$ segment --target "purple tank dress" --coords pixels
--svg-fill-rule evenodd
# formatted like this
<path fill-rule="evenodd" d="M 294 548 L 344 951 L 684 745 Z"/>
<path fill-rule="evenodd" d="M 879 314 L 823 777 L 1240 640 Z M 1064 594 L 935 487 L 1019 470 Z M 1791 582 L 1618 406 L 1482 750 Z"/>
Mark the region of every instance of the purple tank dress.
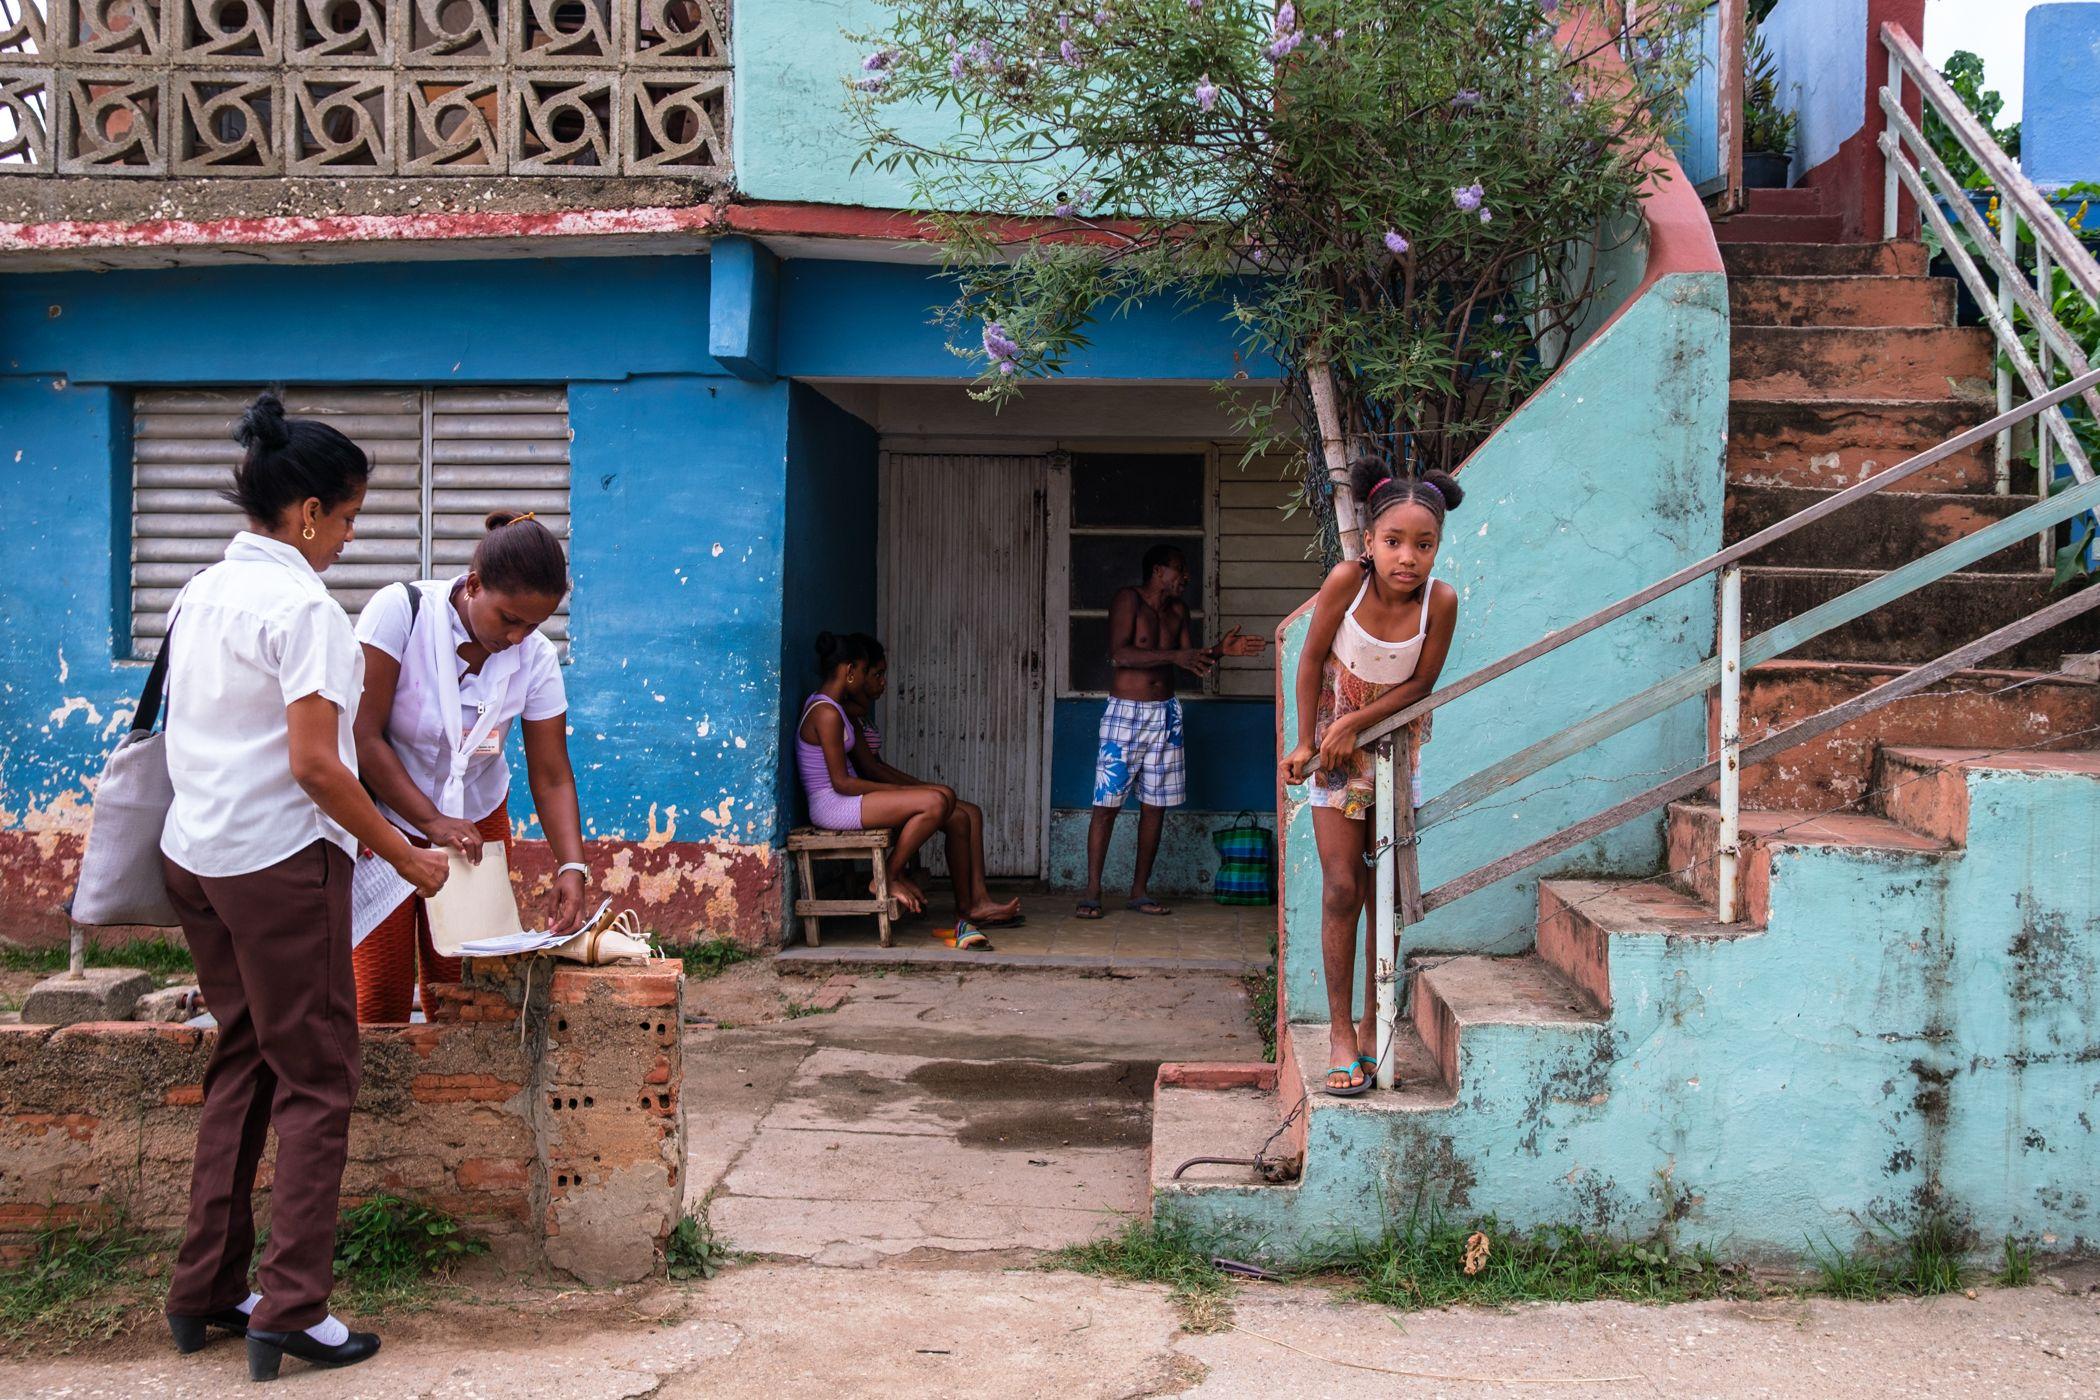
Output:
<path fill-rule="evenodd" d="M 833 830 L 861 830 L 861 796 L 840 794 L 832 785 L 821 745 L 810 743 L 802 738 L 801 725 L 818 704 L 828 705 L 838 712 L 843 723 L 845 748 L 850 753 L 856 742 L 855 726 L 839 704 L 818 692 L 806 700 L 796 734 L 796 758 L 812 823 L 821 828 Z"/>

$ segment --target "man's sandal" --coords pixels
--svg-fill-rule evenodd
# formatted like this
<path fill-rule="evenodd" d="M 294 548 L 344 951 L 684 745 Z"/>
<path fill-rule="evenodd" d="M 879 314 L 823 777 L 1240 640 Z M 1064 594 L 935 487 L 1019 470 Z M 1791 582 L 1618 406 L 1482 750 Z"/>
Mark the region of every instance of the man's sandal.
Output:
<path fill-rule="evenodd" d="M 1104 916 L 1101 901 L 1092 899 L 1083 899 L 1078 901 L 1074 917 L 1081 920 L 1090 921 L 1100 920 Z"/>

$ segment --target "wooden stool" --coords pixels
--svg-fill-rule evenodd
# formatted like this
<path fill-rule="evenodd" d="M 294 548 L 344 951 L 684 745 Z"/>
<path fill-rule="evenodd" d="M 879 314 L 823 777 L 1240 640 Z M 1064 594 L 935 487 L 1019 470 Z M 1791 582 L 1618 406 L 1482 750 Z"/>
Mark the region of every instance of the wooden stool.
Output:
<path fill-rule="evenodd" d="M 787 845 L 795 860 L 801 890 L 793 909 L 802 922 L 808 946 L 820 947 L 820 920 L 826 916 L 875 914 L 882 947 L 891 947 L 891 921 L 898 913 L 889 892 L 886 858 L 892 835 L 887 829 L 863 830 L 825 830 L 805 826 L 791 831 Z M 813 863 L 819 861 L 869 861 L 874 887 L 869 897 L 854 899 L 819 899 L 814 897 Z"/>

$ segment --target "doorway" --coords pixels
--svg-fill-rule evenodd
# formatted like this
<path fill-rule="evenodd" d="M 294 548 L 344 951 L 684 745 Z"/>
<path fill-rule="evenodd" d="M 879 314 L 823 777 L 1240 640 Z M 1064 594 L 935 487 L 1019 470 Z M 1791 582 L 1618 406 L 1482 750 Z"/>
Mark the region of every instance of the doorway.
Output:
<path fill-rule="evenodd" d="M 919 777 L 949 785 L 984 807 L 987 869 L 991 876 L 1034 879 L 1041 875 L 1048 817 L 1046 775 L 1048 661 L 1044 647 L 1047 545 L 1047 456 L 1010 454 L 884 453 L 881 472 L 879 585 L 881 619 L 892 681 L 879 718 L 886 761 Z M 945 840 L 924 850 L 929 869 L 945 874 Z"/>

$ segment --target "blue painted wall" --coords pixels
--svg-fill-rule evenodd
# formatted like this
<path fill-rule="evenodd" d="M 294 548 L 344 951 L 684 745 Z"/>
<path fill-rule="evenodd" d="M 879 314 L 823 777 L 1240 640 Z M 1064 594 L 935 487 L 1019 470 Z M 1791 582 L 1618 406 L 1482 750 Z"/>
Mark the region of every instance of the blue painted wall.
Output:
<path fill-rule="evenodd" d="M 0 584 L 0 828 L 79 829 L 78 808 L 144 672 L 115 658 L 127 607 L 129 384 L 315 382 L 569 382 L 573 444 L 572 740 L 587 827 L 598 838 L 773 841 L 789 387 L 727 379 L 706 355 L 707 261 L 681 258 L 318 267 L 219 268 L 0 278 L 0 483 L 10 507 L 0 514 L 0 543 L 10 563 Z M 521 775 L 513 811 L 531 810 Z"/>
<path fill-rule="evenodd" d="M 2044 187 L 2100 179 L 2100 32 L 2100 3 L 2064 3 L 2035 6 L 2026 16 L 2025 81 L 2021 127 L 2021 163 L 2028 177 Z"/>
<path fill-rule="evenodd" d="M 954 337 L 970 354 L 959 355 L 949 348 L 950 334 L 931 321 L 935 310 L 953 301 L 952 287 L 936 269 L 907 265 L 799 258 L 782 266 L 779 282 L 778 373 L 801 378 L 972 380 L 984 365 L 975 327 Z M 1095 329 L 1092 346 L 1075 353 L 1062 378 L 1204 383 L 1243 376 L 1275 377 L 1273 361 L 1244 359 L 1226 301 L 1189 305 L 1163 297 L 1123 313 Z"/>
<path fill-rule="evenodd" d="M 1189 783 L 1186 810 L 1211 812 L 1270 811 L 1274 806 L 1276 763 L 1273 704 L 1267 701 L 1222 698 L 1183 700 Z M 1053 808 L 1090 808 L 1100 719 L 1107 702 L 1094 698 L 1066 698 L 1055 702 L 1051 791 Z"/>
<path fill-rule="evenodd" d="M 805 385 L 790 388 L 786 492 L 787 537 L 791 542 L 785 562 L 782 597 L 780 809 L 793 824 L 806 820 L 806 808 L 793 762 L 793 737 L 802 701 L 820 682 L 812 645 L 818 631 L 877 633 L 876 594 L 878 443 L 873 429 Z"/>
<path fill-rule="evenodd" d="M 1869 75 L 1865 57 L 1869 15 L 1868 0 L 1782 0 L 1758 27 L 1775 61 L 1781 106 L 1794 112 L 1798 118 L 1792 176 L 1796 180 L 1837 153 L 1840 146 L 1864 125 Z M 1878 70 L 1872 76 L 1877 85 L 1886 74 Z"/>

